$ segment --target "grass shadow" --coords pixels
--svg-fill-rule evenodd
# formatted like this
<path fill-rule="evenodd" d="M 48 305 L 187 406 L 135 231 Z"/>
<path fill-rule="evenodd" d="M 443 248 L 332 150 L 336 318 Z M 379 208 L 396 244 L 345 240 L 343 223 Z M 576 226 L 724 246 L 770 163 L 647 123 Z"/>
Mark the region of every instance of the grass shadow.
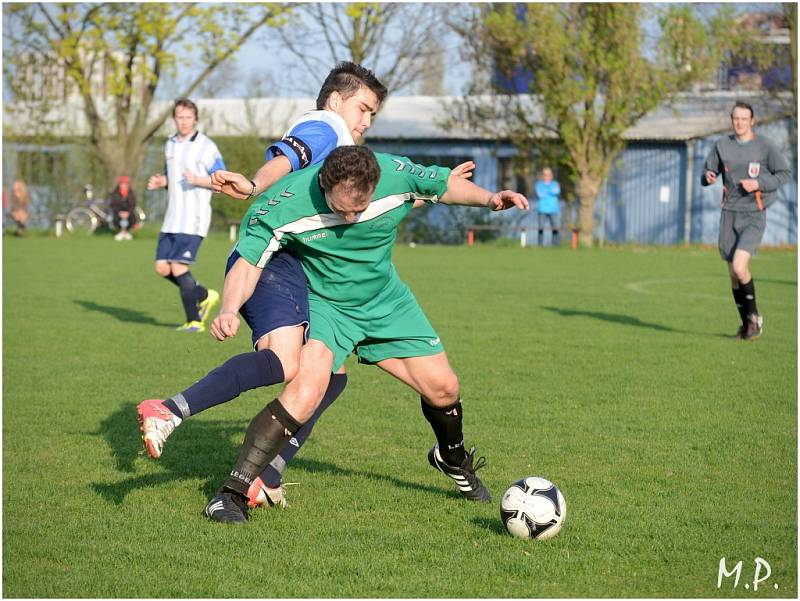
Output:
<path fill-rule="evenodd" d="M 243 434 L 247 426 L 247 421 L 211 421 L 191 420 L 182 425 L 179 431 L 170 437 L 168 450 L 157 460 L 152 460 L 143 452 L 135 403 L 127 403 L 106 418 L 94 434 L 104 437 L 111 450 L 116 472 L 131 475 L 124 480 L 112 483 L 95 483 L 90 486 L 103 498 L 117 505 L 121 504 L 129 493 L 138 489 L 151 487 L 177 480 L 191 480 L 204 479 L 201 489 L 210 498 L 236 460 L 239 447 L 234 441 Z M 137 475 L 137 462 L 140 458 L 151 463 L 164 471 Z"/>
<path fill-rule="evenodd" d="M 498 535 L 507 535 L 507 532 L 499 516 L 495 518 L 479 517 L 474 517 L 471 521 L 477 527 Z"/>
<path fill-rule="evenodd" d="M 621 325 L 646 328 L 664 332 L 685 333 L 684 331 L 654 323 L 644 322 L 637 318 L 622 314 L 618 314 L 594 311 L 590 311 L 555 307 L 542 306 L 541 308 L 558 314 L 563 317 L 587 317 Z"/>
<path fill-rule="evenodd" d="M 143 312 L 136 310 L 123 307 L 115 307 L 106 305 L 102 305 L 93 301 L 83 300 L 75 300 L 74 302 L 87 310 L 104 313 L 113 317 L 120 321 L 142 324 L 161 327 L 177 327 L 172 323 L 165 323 L 159 322 L 151 316 Z"/>
<path fill-rule="evenodd" d="M 309 474 L 322 473 L 337 475 L 359 477 L 384 482 L 396 487 L 439 495 L 444 494 L 460 499 L 461 495 L 448 486 L 432 486 L 402 479 L 388 474 L 340 467 L 332 463 L 310 459 L 306 459 L 299 457 L 293 459 L 291 464 L 294 469 L 301 469 Z"/>
<path fill-rule="evenodd" d="M 209 498 L 214 494 L 224 478 L 234 464 L 239 452 L 239 445 L 235 442 L 242 437 L 247 427 L 247 420 L 230 421 L 186 420 L 170 438 L 167 450 L 158 460 L 151 460 L 142 448 L 135 403 L 126 403 L 103 420 L 94 435 L 102 436 L 110 447 L 116 472 L 130 476 L 114 483 L 94 483 L 90 486 L 101 498 L 119 506 L 131 492 L 180 480 L 204 479 L 199 489 Z M 303 471 L 311 476 L 324 473 L 336 476 L 357 477 L 384 482 L 396 487 L 456 498 L 461 498 L 459 494 L 449 486 L 446 478 L 441 486 L 432 486 L 386 474 L 340 467 L 334 463 L 296 456 L 292 461 L 290 469 Z M 140 460 L 150 462 L 162 470 L 158 473 L 137 474 L 137 464 Z M 287 478 L 290 482 L 293 477 L 289 471 Z"/>

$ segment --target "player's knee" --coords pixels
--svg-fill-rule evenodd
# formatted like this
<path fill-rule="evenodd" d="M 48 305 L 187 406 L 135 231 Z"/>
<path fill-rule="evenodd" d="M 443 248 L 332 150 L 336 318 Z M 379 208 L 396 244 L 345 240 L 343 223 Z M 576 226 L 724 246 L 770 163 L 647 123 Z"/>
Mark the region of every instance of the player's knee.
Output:
<path fill-rule="evenodd" d="M 284 375 L 284 382 L 290 382 L 296 377 L 299 365 L 299 361 L 297 356 L 285 356 L 278 355 L 282 364 Z"/>
<path fill-rule="evenodd" d="M 739 263 L 735 261 L 732 266 L 733 273 L 740 282 L 744 282 L 749 281 L 749 268 L 746 262 Z"/>
<path fill-rule="evenodd" d="M 159 261 L 155 263 L 155 272 L 161 277 L 165 277 L 169 276 L 171 272 L 170 268 L 169 263 Z"/>
<path fill-rule="evenodd" d="M 325 389 L 321 382 L 311 381 L 304 378 L 300 378 L 289 385 L 281 396 L 281 401 L 294 418 L 304 424 L 313 414 L 324 395 Z"/>
<path fill-rule="evenodd" d="M 452 372 L 449 374 L 444 374 L 435 381 L 430 383 L 430 385 L 424 396 L 429 400 L 431 405 L 440 407 L 452 405 L 460 398 L 460 388 L 457 376 Z"/>

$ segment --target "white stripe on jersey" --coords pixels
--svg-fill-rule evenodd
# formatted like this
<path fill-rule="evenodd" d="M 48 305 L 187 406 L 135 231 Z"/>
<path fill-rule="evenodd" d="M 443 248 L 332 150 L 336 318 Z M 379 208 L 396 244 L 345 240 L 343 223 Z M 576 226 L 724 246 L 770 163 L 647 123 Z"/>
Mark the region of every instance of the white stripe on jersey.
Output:
<path fill-rule="evenodd" d="M 386 196 L 372 201 L 367 209 L 361 213 L 355 222 L 349 224 L 343 216 L 333 213 L 308 216 L 286 224 L 276 229 L 265 250 L 260 257 L 256 266 L 262 268 L 266 265 L 273 255 L 280 248 L 280 241 L 285 234 L 298 234 L 341 225 L 352 225 L 365 222 L 376 218 L 412 200 L 412 193 L 404 193 Z"/>
<path fill-rule="evenodd" d="M 187 169 L 199 176 L 207 176 L 220 154 L 214 142 L 198 131 L 193 141 L 190 137 L 183 141 L 176 135 L 166 141 L 165 148 L 167 171 L 169 201 L 161 232 L 197 235 L 206 237 L 211 221 L 211 190 L 203 187 L 188 185 L 183 174 Z"/>
<path fill-rule="evenodd" d="M 341 116 L 334 112 L 326 110 L 313 110 L 305 113 L 296 121 L 290 127 L 283 136 L 285 138 L 291 135 L 292 130 L 300 124 L 309 121 L 322 121 L 330 125 L 338 137 L 337 146 L 355 145 L 355 143 L 349 131 L 345 122 Z"/>

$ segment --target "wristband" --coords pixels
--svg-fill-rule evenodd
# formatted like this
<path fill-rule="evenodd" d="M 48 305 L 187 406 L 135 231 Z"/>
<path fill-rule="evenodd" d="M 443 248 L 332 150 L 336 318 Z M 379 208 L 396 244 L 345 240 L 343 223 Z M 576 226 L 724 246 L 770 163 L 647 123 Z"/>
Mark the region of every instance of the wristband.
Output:
<path fill-rule="evenodd" d="M 248 199 L 252 198 L 255 194 L 256 190 L 256 185 L 254 181 L 253 180 L 249 180 L 252 186 L 252 189 L 250 193 L 247 197 L 247 199 Z"/>

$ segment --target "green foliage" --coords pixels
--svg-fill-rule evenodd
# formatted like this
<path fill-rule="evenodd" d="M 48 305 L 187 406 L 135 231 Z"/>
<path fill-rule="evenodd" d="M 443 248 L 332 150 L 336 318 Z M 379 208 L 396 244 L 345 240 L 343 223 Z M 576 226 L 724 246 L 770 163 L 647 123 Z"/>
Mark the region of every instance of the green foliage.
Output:
<path fill-rule="evenodd" d="M 177 289 L 151 271 L 157 231 L 126 244 L 110 239 L 3 239 L 3 596 L 7 598 L 377 598 L 640 598 L 797 597 L 797 252 L 760 251 L 755 264 L 759 301 L 767 320 L 763 339 L 750 344 L 731 341 L 737 322 L 724 268 L 715 249 L 538 250 L 481 246 L 395 248 L 395 262 L 443 339 L 463 390 L 466 442 L 488 458 L 481 475 L 496 498 L 489 505 L 462 502 L 452 482 L 429 467 L 424 456 L 434 441 L 415 394 L 374 367 L 348 362 L 349 383 L 286 472 L 290 508 L 253 511 L 251 522 L 242 528 L 214 525 L 200 514 L 235 460 L 247 423 L 278 390 L 253 391 L 185 421 L 169 439 L 163 457 L 155 463 L 142 455 L 134 407 L 140 400 L 176 394 L 232 355 L 250 350 L 247 331 L 228 342 L 172 331 L 183 318 Z M 563 489 L 569 509 L 564 531 L 549 542 L 519 541 L 502 532 L 498 499 L 508 485 L 526 474 L 547 476 Z M 205 241 L 194 272 L 203 283 L 219 288 L 230 241 L 216 234 Z M 719 558 L 746 563 L 739 586 L 716 589 Z M 757 592 L 743 590 L 757 556 L 769 561 L 773 575 Z M 48 277 L 30 277 L 49 265 Z"/>
<path fill-rule="evenodd" d="M 90 139 L 105 167 L 107 186 L 122 173 L 137 177 L 148 143 L 171 113 L 171 106 L 156 113 L 151 109 L 161 78 L 186 65 L 193 51 L 199 50 L 199 60 L 203 67 L 179 95 L 188 97 L 214 69 L 237 51 L 246 40 L 262 27 L 282 24 L 287 6 L 274 4 L 124 3 L 20 3 L 3 6 L 8 26 L 5 73 L 17 98 L 14 109 L 25 115 L 27 123 L 39 123 L 51 108 L 60 107 L 76 89 L 90 130 Z M 39 80 L 30 81 L 24 77 L 29 68 L 46 80 L 51 77 L 61 88 L 40 90 L 44 84 Z M 63 71 L 65 82 L 58 79 Z"/>
<path fill-rule="evenodd" d="M 244 174 L 247 177 L 252 177 L 264 162 L 265 149 L 270 142 L 254 136 L 245 136 L 236 138 L 216 137 L 214 139 L 224 159 L 227 170 Z M 216 226 L 224 226 L 233 221 L 239 222 L 250 205 L 250 201 L 239 200 L 233 199 L 223 194 L 214 194 L 212 201 L 213 213 L 214 217 L 212 221 Z"/>
<path fill-rule="evenodd" d="M 723 13 L 705 25 L 691 7 L 669 6 L 659 18 L 663 32 L 657 61 L 650 60 L 645 54 L 642 24 L 647 8 L 640 4 L 610 3 L 554 4 L 554 3 L 477 5 L 467 25 L 455 23 L 454 28 L 463 36 L 468 53 L 484 75 L 495 69 L 510 78 L 520 69 L 532 73 L 530 92 L 533 98 L 510 95 L 494 77 L 475 79 L 469 91 L 478 95 L 489 85 L 494 95 L 467 98 L 456 107 L 452 121 L 465 120 L 478 130 L 506 134 L 521 151 L 536 145 L 542 137 L 555 135 L 564 148 L 564 161 L 575 177 L 576 190 L 581 202 L 581 239 L 591 244 L 594 201 L 616 155 L 624 148 L 623 132 L 662 102 L 710 74 L 727 46 L 723 32 L 730 15 Z"/>

